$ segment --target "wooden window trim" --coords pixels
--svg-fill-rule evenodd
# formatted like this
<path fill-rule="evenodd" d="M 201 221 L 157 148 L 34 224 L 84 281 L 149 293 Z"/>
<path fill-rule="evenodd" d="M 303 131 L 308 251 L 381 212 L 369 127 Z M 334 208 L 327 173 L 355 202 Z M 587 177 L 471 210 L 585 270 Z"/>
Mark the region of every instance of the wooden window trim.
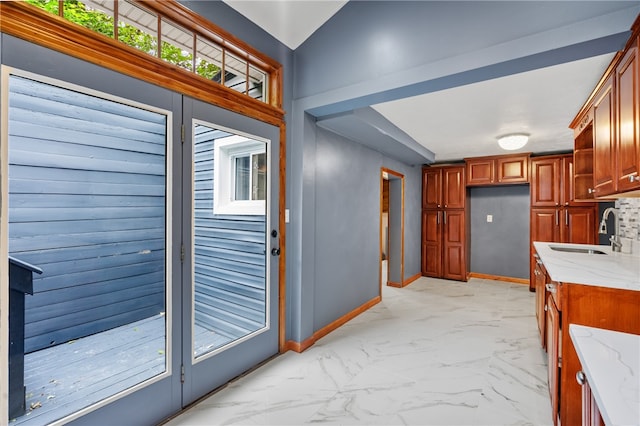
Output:
<path fill-rule="evenodd" d="M 155 57 L 147 54 L 114 39 L 104 36 L 26 3 L 14 1 L 0 2 L 0 14 L 2 18 L 2 32 L 51 49 L 169 89 L 271 124 L 280 125 L 284 119 L 282 107 L 282 69 L 281 65 L 173 0 L 160 2 L 146 1 L 139 2 L 145 7 L 167 17 L 177 24 L 214 41 L 248 61 L 267 71 L 269 78 L 269 104 L 257 100 Z"/>

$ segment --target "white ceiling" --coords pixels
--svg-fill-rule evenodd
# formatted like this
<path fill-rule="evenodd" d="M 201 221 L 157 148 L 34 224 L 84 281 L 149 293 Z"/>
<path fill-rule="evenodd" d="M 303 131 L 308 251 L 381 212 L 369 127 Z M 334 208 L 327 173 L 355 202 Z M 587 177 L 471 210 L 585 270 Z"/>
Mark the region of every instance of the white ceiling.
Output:
<path fill-rule="evenodd" d="M 227 4 L 269 33 L 292 50 L 294 50 L 301 44 L 344 5 L 348 0 L 222 0 Z"/>
<path fill-rule="evenodd" d="M 539 153 L 573 149 L 573 137 L 568 125 L 596 84 L 613 56 L 609 54 L 427 94 L 371 106 L 389 121 L 434 153 L 438 162 L 461 159 L 467 157 L 509 153 L 497 147 L 497 137 L 506 133 L 521 132 L 530 134 L 530 142 L 522 149 L 514 152 L 532 152 Z M 295 49 L 343 6 L 347 1 L 265 0 L 259 1 L 225 0 L 225 2 L 289 47 Z"/>

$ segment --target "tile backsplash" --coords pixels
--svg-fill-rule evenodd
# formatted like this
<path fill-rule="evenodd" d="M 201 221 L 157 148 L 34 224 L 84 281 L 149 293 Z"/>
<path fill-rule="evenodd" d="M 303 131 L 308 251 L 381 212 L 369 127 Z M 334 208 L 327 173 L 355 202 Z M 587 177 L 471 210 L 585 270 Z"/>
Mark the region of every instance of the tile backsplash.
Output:
<path fill-rule="evenodd" d="M 636 241 L 640 241 L 640 198 L 621 198 L 615 201 L 616 207 L 620 209 L 619 217 L 620 219 L 620 236 L 623 237 L 630 238 Z"/>

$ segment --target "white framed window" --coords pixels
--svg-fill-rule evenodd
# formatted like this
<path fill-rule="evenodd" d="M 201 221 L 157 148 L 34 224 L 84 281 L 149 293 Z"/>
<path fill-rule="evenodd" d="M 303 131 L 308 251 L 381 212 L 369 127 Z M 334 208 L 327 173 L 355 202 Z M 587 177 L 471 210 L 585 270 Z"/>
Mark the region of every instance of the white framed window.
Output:
<path fill-rule="evenodd" d="M 215 140 L 214 155 L 214 194 L 213 213 L 217 215 L 264 215 L 266 211 L 267 161 L 266 144 L 240 135 L 234 135 Z"/>

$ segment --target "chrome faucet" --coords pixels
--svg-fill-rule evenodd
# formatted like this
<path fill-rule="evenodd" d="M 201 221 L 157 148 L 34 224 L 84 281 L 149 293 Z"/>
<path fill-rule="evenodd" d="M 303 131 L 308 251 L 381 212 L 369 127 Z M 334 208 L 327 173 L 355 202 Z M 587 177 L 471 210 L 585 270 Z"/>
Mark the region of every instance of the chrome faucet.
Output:
<path fill-rule="evenodd" d="M 620 252 L 622 247 L 622 243 L 620 242 L 619 229 L 619 209 L 612 207 L 610 207 L 604 210 L 602 218 L 599 229 L 599 234 L 607 234 L 607 228 L 606 221 L 610 213 L 613 213 L 614 217 L 614 233 L 609 239 L 611 243 L 612 250 L 616 252 Z"/>

